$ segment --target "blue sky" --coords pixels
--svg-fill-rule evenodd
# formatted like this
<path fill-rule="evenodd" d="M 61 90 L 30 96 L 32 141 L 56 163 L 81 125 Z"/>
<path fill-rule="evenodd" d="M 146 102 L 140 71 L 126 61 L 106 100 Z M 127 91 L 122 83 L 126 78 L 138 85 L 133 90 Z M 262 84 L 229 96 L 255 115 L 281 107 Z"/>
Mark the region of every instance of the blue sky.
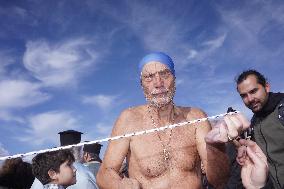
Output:
<path fill-rule="evenodd" d="M 273 91 L 284 91 L 283 73 L 284 67 L 284 2 L 280 0 L 252 0 L 242 1 L 226 0 L 222 1 L 204 0 L 181 0 L 177 1 L 163 0 L 150 1 L 134 0 L 79 0 L 17 0 L 0 0 L 0 155 L 21 153 L 58 146 L 59 142 L 58 132 L 69 129 L 79 130 L 84 133 L 82 140 L 93 140 L 108 137 L 114 122 L 123 109 L 146 103 L 140 86 L 137 65 L 141 58 L 146 54 L 153 51 L 164 51 L 172 57 L 176 65 L 177 87 L 175 101 L 176 105 L 200 107 L 210 116 L 226 112 L 227 106 L 232 106 L 250 117 L 251 113 L 244 107 L 235 89 L 234 77 L 243 70 L 253 68 L 263 73 L 269 80 Z"/>

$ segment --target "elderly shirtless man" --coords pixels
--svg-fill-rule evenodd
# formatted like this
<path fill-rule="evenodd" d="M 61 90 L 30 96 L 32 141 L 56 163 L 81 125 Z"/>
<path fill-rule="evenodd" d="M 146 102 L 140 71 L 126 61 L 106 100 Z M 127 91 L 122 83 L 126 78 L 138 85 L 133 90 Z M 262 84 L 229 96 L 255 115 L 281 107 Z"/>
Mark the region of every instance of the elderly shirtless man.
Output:
<path fill-rule="evenodd" d="M 204 122 L 148 134 L 121 139 L 110 142 L 106 151 L 103 162 L 97 176 L 97 183 L 101 189 L 170 189 L 201 189 L 201 161 L 204 167 L 207 177 L 210 183 L 217 188 L 223 188 L 229 173 L 229 167 L 228 158 L 225 153 L 225 147 L 222 143 L 228 141 L 228 136 L 232 138 L 237 136 L 242 124 L 235 116 L 228 117 L 224 120 L 232 125 L 235 130 L 227 129 L 226 124 L 212 130 L 208 121 Z M 201 110 L 196 108 L 176 106 L 173 102 L 173 98 L 175 93 L 175 75 L 174 64 L 171 58 L 167 55 L 163 53 L 153 53 L 144 57 L 140 63 L 139 67 L 141 72 L 141 82 L 148 104 L 127 109 L 122 112 L 116 122 L 112 132 L 112 136 L 122 135 L 128 133 L 160 127 L 172 124 L 206 117 L 206 114 Z M 128 170 L 129 174 L 129 178 L 120 178 L 118 172 L 125 158 L 129 165 Z"/>

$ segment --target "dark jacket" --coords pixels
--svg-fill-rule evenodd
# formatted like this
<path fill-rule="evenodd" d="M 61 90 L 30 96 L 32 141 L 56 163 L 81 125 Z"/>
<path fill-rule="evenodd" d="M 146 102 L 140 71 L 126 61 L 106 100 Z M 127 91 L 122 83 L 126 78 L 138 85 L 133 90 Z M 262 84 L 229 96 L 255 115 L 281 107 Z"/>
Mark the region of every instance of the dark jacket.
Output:
<path fill-rule="evenodd" d="M 270 174 L 269 172 L 270 178 L 274 186 L 274 188 L 279 189 L 283 187 L 284 183 L 284 93 L 269 93 L 269 97 L 267 103 L 260 112 L 254 114 L 251 122 L 254 130 L 254 137 L 256 142 L 264 152 L 268 159 L 269 168 Z"/>

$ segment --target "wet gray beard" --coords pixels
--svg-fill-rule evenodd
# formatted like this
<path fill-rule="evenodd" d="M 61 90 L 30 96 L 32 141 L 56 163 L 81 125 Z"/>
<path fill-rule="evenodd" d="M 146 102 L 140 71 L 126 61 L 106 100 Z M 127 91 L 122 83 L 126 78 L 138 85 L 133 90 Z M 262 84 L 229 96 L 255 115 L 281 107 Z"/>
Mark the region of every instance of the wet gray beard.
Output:
<path fill-rule="evenodd" d="M 174 88 L 171 90 L 168 89 L 166 90 L 170 92 L 166 95 L 160 98 L 164 98 L 163 99 L 162 103 L 159 103 L 156 97 L 151 98 L 151 95 L 147 95 L 147 93 L 145 93 L 145 90 L 143 86 L 142 81 L 140 81 L 141 83 L 142 88 L 144 92 L 145 97 L 150 106 L 151 106 L 159 108 L 163 107 L 169 104 L 169 103 L 173 102 L 173 98 L 175 94 L 176 88 L 175 82 L 174 80 L 173 86 L 170 86 Z"/>
<path fill-rule="evenodd" d="M 151 107 L 152 106 L 159 108 L 163 107 L 168 104 L 172 101 L 172 98 L 171 98 L 167 96 L 165 97 L 160 97 L 163 99 L 161 103 L 161 100 L 159 103 L 159 101 L 156 97 L 150 98 L 152 99 L 147 99 L 147 100 Z"/>
<path fill-rule="evenodd" d="M 159 108 L 163 107 L 167 105 L 173 101 L 174 93 L 174 91 L 172 91 L 167 95 L 163 95 L 165 96 L 158 98 L 163 100 L 159 102 L 159 100 L 155 97 L 152 98 L 146 97 L 147 100 L 150 105 L 151 106 Z"/>

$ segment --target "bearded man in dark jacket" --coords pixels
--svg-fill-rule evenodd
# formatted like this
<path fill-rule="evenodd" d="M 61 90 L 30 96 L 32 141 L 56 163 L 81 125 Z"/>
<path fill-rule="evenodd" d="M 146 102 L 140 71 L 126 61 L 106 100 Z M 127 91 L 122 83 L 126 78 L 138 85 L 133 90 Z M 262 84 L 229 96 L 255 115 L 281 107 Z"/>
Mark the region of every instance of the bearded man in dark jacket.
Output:
<path fill-rule="evenodd" d="M 279 189 L 284 186 L 284 93 L 274 93 L 270 92 L 270 85 L 262 74 L 255 70 L 247 70 L 240 74 L 236 79 L 237 89 L 244 103 L 254 114 L 251 121 L 251 126 L 254 132 L 254 139 L 264 152 L 268 158 L 269 170 L 269 179 L 273 184 L 274 188 Z"/>

